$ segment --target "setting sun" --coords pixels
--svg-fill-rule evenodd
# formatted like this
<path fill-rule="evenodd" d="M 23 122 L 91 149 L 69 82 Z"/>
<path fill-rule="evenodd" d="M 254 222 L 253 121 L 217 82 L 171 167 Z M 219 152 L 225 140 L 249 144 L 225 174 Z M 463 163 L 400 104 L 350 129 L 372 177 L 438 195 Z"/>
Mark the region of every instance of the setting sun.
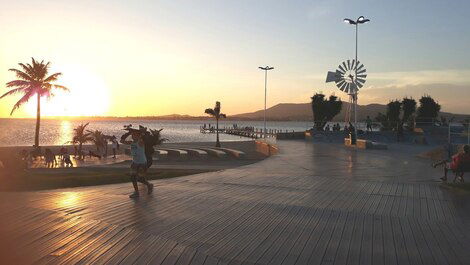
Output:
<path fill-rule="evenodd" d="M 41 98 L 41 116 L 97 116 L 106 114 L 109 106 L 109 90 L 105 82 L 96 75 L 78 66 L 58 66 L 57 69 L 60 69 L 63 74 L 60 79 L 60 83 L 69 88 L 70 92 L 62 91 L 56 91 L 51 99 Z M 36 115 L 36 108 L 37 104 L 36 100 L 30 100 L 26 106 L 27 113 L 33 117 Z"/>

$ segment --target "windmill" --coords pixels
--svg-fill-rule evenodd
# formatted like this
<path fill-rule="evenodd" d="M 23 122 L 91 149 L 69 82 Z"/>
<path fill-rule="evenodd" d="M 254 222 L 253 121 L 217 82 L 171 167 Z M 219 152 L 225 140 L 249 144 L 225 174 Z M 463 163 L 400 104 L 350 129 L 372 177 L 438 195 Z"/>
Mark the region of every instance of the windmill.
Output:
<path fill-rule="evenodd" d="M 354 113 L 356 113 L 357 97 L 359 89 L 363 87 L 367 77 L 366 70 L 364 66 L 360 61 L 352 60 L 347 59 L 340 64 L 335 72 L 328 71 L 327 75 L 326 82 L 335 82 L 336 86 L 342 91 L 349 95 L 349 101 L 348 108 L 346 112 L 345 120 L 347 123 L 351 122 L 352 105 L 354 108 Z"/>

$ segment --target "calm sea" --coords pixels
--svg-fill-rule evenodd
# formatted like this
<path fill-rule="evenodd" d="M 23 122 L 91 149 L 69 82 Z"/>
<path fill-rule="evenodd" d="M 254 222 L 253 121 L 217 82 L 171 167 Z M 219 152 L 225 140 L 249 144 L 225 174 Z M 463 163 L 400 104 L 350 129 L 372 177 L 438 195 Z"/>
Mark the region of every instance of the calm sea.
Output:
<path fill-rule="evenodd" d="M 209 121 L 192 121 L 169 120 L 161 121 L 157 120 L 153 121 L 119 120 L 121 121 L 90 121 L 90 125 L 87 128 L 91 130 L 101 130 L 104 134 L 120 136 L 124 133 L 123 128 L 124 125 L 133 124 L 133 127 L 143 126 L 154 129 L 158 129 L 163 128 L 163 137 L 168 138 L 170 142 L 206 142 L 215 140 L 215 134 L 206 134 L 200 133 L 200 126 Z M 0 146 L 31 146 L 34 142 L 35 120 L 31 119 L 0 119 Z M 62 145 L 71 140 L 73 133 L 73 128 L 87 121 L 47 120 L 42 120 L 40 132 L 40 145 Z M 282 122 L 267 122 L 267 127 L 271 129 L 276 129 L 302 131 L 312 127 L 310 122 L 298 122 L 290 121 Z M 263 128 L 263 121 L 222 121 L 219 126 L 223 128 L 224 126 L 229 127 L 236 123 L 239 127 L 250 126 L 260 129 Z M 247 140 L 247 138 L 221 134 L 220 137 L 221 141 L 236 141 Z M 216 125 L 212 121 L 211 125 Z"/>

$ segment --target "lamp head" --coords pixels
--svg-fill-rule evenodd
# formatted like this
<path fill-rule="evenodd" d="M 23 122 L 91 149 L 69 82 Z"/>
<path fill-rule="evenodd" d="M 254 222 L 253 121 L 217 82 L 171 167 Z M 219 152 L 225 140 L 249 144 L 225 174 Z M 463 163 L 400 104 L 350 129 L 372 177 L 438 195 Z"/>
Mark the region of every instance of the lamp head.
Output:
<path fill-rule="evenodd" d="M 344 22 L 352 25 L 358 24 L 356 22 L 350 19 L 346 18 L 342 21 Z"/>
<path fill-rule="evenodd" d="M 370 20 L 365 18 L 364 16 L 360 16 L 357 21 L 357 23 L 362 24 L 369 22 Z"/>

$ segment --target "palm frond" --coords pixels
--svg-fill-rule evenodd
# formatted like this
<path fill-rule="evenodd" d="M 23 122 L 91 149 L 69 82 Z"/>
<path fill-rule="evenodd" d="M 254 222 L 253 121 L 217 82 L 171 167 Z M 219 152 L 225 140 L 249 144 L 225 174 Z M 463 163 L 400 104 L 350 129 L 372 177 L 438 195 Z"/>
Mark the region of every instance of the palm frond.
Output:
<path fill-rule="evenodd" d="M 205 110 L 205 113 L 209 115 L 214 116 L 216 115 L 216 111 L 215 113 L 214 109 L 209 108 Z"/>
<path fill-rule="evenodd" d="M 52 86 L 55 88 L 57 88 L 61 89 L 65 91 L 70 91 L 67 87 L 60 85 L 53 84 Z"/>
<path fill-rule="evenodd" d="M 5 93 L 1 96 L 0 95 L 0 99 L 9 95 L 12 95 L 17 93 L 24 92 L 25 90 L 25 88 L 21 87 L 19 88 L 13 89 Z"/>
<path fill-rule="evenodd" d="M 34 81 L 34 78 L 26 73 L 17 69 L 11 68 L 13 69 L 9 69 L 9 71 L 15 72 L 16 76 L 21 79 L 28 81 Z"/>
<path fill-rule="evenodd" d="M 220 112 L 219 117 L 224 118 L 228 117 L 226 115 L 226 114 L 221 113 Z"/>
<path fill-rule="evenodd" d="M 30 64 L 26 64 L 26 65 L 22 63 L 19 63 L 19 65 L 23 68 L 24 72 L 28 74 L 29 76 L 33 76 L 33 72 L 32 67 Z"/>
<path fill-rule="evenodd" d="M 27 103 L 29 100 L 34 94 L 34 92 L 30 91 L 27 93 L 14 105 L 10 114 L 10 117 L 14 112 L 18 108 L 25 103 Z"/>
<path fill-rule="evenodd" d="M 25 88 L 23 87 L 28 87 L 32 85 L 32 83 L 31 81 L 19 80 L 14 80 L 12 81 L 11 81 L 7 83 L 6 84 L 7 87 L 21 87 Z"/>
<path fill-rule="evenodd" d="M 57 80 L 60 75 L 62 75 L 62 73 L 58 72 L 59 73 L 55 73 L 51 75 L 44 79 L 44 82 L 52 82 Z"/>

